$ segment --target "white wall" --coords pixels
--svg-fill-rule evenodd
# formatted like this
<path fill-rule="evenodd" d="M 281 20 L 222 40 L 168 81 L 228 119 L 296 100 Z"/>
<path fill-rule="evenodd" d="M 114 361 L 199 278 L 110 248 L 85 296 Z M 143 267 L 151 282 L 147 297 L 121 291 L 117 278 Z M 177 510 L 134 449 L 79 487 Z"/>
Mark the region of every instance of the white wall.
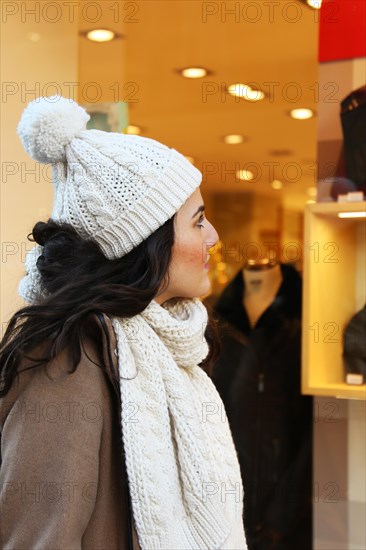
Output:
<path fill-rule="evenodd" d="M 28 102 L 41 95 L 49 96 L 57 92 L 72 97 L 69 92 L 71 85 L 65 83 L 78 82 L 78 13 L 69 11 L 63 3 L 59 3 L 60 10 L 51 7 L 57 3 L 29 2 L 2 2 L 1 42 L 1 73 L 2 85 L 1 120 L 1 165 L 2 171 L 1 194 L 1 311 L 2 333 L 11 314 L 22 305 L 21 299 L 17 297 L 17 286 L 24 269 L 25 250 L 30 249 L 32 245 L 26 238 L 36 221 L 46 219 L 50 214 L 53 194 L 49 168 L 35 163 L 25 152 L 16 133 L 16 128 L 22 112 Z M 50 6 L 46 11 L 41 8 L 46 5 Z M 35 12 L 28 11 L 38 5 Z M 35 173 L 26 172 L 37 169 Z"/>

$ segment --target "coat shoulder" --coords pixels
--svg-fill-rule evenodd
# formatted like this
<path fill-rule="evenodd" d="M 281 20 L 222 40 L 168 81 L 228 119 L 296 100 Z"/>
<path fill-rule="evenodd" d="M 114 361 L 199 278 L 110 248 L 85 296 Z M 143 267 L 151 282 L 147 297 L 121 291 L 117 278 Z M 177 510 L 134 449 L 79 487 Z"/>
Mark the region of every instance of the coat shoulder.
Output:
<path fill-rule="evenodd" d="M 46 354 L 48 346 L 46 341 L 30 352 L 28 357 L 21 360 L 16 376 L 10 389 L 6 396 L 0 399 L 0 431 L 12 407 L 20 400 L 28 399 L 31 394 L 38 395 L 40 400 L 66 396 L 80 400 L 83 396 L 90 401 L 98 401 L 109 398 L 111 384 L 115 394 L 119 397 L 117 381 L 118 364 L 115 349 L 115 337 L 111 320 L 105 315 L 101 314 L 108 332 L 103 331 L 101 320 L 95 315 L 90 316 L 81 345 L 81 357 L 76 369 L 73 368 L 71 350 L 66 348 L 54 358 L 46 363 L 37 366 L 35 359 L 40 358 Z"/>
<path fill-rule="evenodd" d="M 124 547 L 129 531 L 126 518 L 127 505 L 120 463 L 123 457 L 117 400 L 104 364 L 104 357 L 108 355 L 103 337 L 98 331 L 98 321 L 92 321 L 82 344 L 80 362 L 73 373 L 70 352 L 67 348 L 48 363 L 33 368 L 30 359 L 22 360 L 18 373 L 7 395 L 0 400 L 0 426 L 1 444 L 0 467 L 0 528 L 4 548 L 64 548 L 103 549 L 105 543 L 113 550 Z M 48 498 L 57 489 L 58 498 L 54 502 Z M 41 346 L 31 353 L 39 355 L 43 351 Z M 22 492 L 23 485 L 29 491 L 25 498 Z M 111 347 L 113 334 L 109 334 Z"/>

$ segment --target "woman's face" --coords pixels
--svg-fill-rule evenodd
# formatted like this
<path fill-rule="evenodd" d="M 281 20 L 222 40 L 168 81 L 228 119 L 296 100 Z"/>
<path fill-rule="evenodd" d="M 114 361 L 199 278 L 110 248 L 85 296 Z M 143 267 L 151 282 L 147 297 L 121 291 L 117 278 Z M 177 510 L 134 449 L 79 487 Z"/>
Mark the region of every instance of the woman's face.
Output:
<path fill-rule="evenodd" d="M 204 203 L 199 189 L 197 189 L 182 206 L 178 211 L 174 221 L 175 240 L 172 253 L 172 259 L 169 270 L 169 285 L 163 293 L 154 298 L 160 304 L 171 298 L 178 297 L 190 298 L 197 297 L 207 294 L 210 289 L 210 280 L 208 274 L 209 249 L 217 243 L 219 239 L 217 232 L 204 215 Z"/>

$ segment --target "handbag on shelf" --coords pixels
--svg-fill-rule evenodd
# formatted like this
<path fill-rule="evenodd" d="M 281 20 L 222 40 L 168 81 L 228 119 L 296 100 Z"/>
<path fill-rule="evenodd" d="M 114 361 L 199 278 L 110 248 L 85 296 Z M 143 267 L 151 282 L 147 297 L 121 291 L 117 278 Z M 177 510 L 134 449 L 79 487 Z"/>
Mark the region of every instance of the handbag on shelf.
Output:
<path fill-rule="evenodd" d="M 344 333 L 344 344 L 343 357 L 346 373 L 346 383 L 361 385 L 366 383 L 366 304 L 364 308 L 354 315 L 346 327 Z"/>
<path fill-rule="evenodd" d="M 343 157 L 345 176 L 354 183 L 359 191 L 366 192 L 366 85 L 353 91 L 345 98 L 341 102 L 341 110 L 340 114 L 343 133 Z"/>

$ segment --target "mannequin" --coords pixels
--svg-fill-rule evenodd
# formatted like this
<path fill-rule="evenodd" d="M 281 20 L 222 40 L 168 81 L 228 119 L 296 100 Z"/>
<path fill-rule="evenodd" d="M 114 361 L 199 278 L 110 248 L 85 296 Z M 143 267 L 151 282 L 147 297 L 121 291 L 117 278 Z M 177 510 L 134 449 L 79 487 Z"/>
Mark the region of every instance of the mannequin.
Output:
<path fill-rule="evenodd" d="M 245 289 L 243 293 L 243 305 L 247 313 L 250 325 L 253 328 L 263 313 L 273 302 L 283 281 L 283 278 L 279 263 L 274 260 L 265 259 L 257 261 L 249 260 L 244 266 L 242 272 L 245 285 Z"/>
<path fill-rule="evenodd" d="M 312 550 L 312 398 L 301 394 L 301 341 L 302 283 L 301 276 L 293 266 L 269 258 L 258 261 L 248 260 L 239 270 L 237 274 L 225 289 L 214 306 L 221 323 L 221 351 L 214 367 L 212 377 L 224 402 L 242 470 L 244 486 L 244 519 L 249 550 Z"/>

